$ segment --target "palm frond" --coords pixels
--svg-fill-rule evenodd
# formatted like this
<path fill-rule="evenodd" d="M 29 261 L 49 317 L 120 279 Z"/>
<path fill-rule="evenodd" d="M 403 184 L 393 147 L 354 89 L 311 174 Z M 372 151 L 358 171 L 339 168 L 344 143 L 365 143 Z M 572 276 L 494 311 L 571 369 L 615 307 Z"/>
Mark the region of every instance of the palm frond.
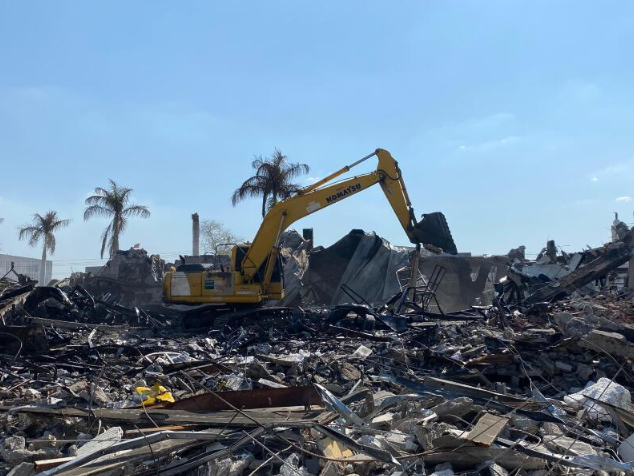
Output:
<path fill-rule="evenodd" d="M 116 200 L 122 203 L 125 203 L 129 195 L 132 191 L 132 189 L 127 187 L 119 186 L 114 180 L 110 179 L 109 180 L 111 187 L 111 193 L 118 199 Z"/>
<path fill-rule="evenodd" d="M 122 211 L 122 216 L 125 217 L 139 216 L 143 218 L 149 218 L 151 214 L 149 210 L 146 206 L 133 204 Z"/>
<path fill-rule="evenodd" d="M 108 203 L 107 199 L 108 195 L 103 194 L 105 195 L 94 195 L 90 196 L 85 199 L 85 204 L 87 205 L 91 205 L 95 204 L 102 205 L 102 206 Z"/>
<path fill-rule="evenodd" d="M 53 233 L 49 233 L 45 235 L 45 242 L 44 246 L 49 250 L 51 254 L 54 254 L 56 247 L 56 238 L 54 234 Z"/>
<path fill-rule="evenodd" d="M 42 216 L 38 213 L 34 214 L 32 224 L 23 226 L 18 228 L 18 236 L 20 240 L 28 240 L 29 246 L 36 246 L 40 239 L 44 239 L 44 247 L 54 253 L 56 245 L 56 240 L 54 235 L 55 231 L 68 225 L 71 220 L 67 219 L 59 219 L 56 211 L 51 210 Z"/>
<path fill-rule="evenodd" d="M 266 184 L 266 181 L 265 177 L 260 176 L 256 175 L 244 181 L 241 187 L 254 187 L 265 188 Z"/>
<path fill-rule="evenodd" d="M 102 187 L 96 187 L 93 192 L 95 195 L 100 196 L 106 196 L 110 194 L 110 190 L 106 189 Z"/>
<path fill-rule="evenodd" d="M 310 173 L 310 168 L 307 164 L 295 163 L 290 163 L 286 164 L 283 170 L 283 173 L 286 179 L 289 180 L 294 178 L 300 175 Z"/>
<path fill-rule="evenodd" d="M 54 231 L 58 229 L 63 228 L 67 226 L 71 223 L 71 219 L 57 219 L 57 212 L 50 212 L 47 215 L 49 225 L 48 227 L 50 231 Z"/>
<path fill-rule="evenodd" d="M 266 165 L 266 160 L 260 155 L 255 155 L 251 165 L 253 169 L 257 172 L 265 163 Z"/>
<path fill-rule="evenodd" d="M 288 163 L 288 157 L 276 148 L 271 156 L 267 158 L 258 155 L 254 156 L 251 166 L 256 172 L 254 176 L 248 179 L 237 189 L 232 193 L 232 204 L 234 205 L 248 197 L 263 197 L 263 213 L 265 212 L 264 208 L 270 208 L 279 201 L 287 198 L 301 189 L 299 185 L 291 182 L 292 179 L 304 173 L 308 173 L 310 169 L 307 164 L 293 163 Z"/>
<path fill-rule="evenodd" d="M 112 216 L 114 213 L 114 211 L 107 207 L 103 205 L 96 204 L 92 204 L 85 209 L 83 217 L 85 221 L 93 217 L 93 216 L 108 217 Z"/>
<path fill-rule="evenodd" d="M 44 246 L 49 250 L 51 254 L 54 254 L 56 249 L 56 242 L 55 231 L 61 228 L 63 228 L 69 225 L 71 221 L 70 219 L 57 219 L 57 212 L 51 211 L 45 215 L 46 222 L 46 226 L 44 228 L 44 239 L 45 241 Z"/>
<path fill-rule="evenodd" d="M 120 188 L 119 191 L 119 195 L 121 204 L 125 207 L 129 201 L 132 190 L 131 188 Z"/>
<path fill-rule="evenodd" d="M 265 181 L 261 177 L 255 176 L 245 181 L 239 188 L 235 190 L 232 196 L 232 205 L 235 206 L 239 202 L 243 200 L 248 197 L 252 197 L 251 198 L 260 196 L 267 192 Z"/>
<path fill-rule="evenodd" d="M 102 243 L 101 250 L 101 258 L 109 245 L 111 254 L 114 245 L 118 240 L 119 235 L 124 231 L 127 225 L 127 218 L 137 216 L 144 218 L 150 217 L 150 211 L 146 206 L 134 204 L 128 206 L 133 189 L 128 187 L 124 187 L 118 184 L 113 179 L 109 178 L 109 189 L 98 187 L 94 189 L 94 195 L 86 198 L 85 203 L 87 207 L 84 212 L 84 221 L 96 216 L 111 218 L 111 222 L 103 232 L 101 238 Z"/>
<path fill-rule="evenodd" d="M 289 183 L 283 183 L 278 192 L 278 198 L 285 199 L 298 192 L 303 189 L 299 184 Z"/>
<path fill-rule="evenodd" d="M 286 161 L 287 157 L 276 147 L 271 157 L 271 160 L 276 163 L 280 164 Z"/>
<path fill-rule="evenodd" d="M 111 222 L 104 230 L 102 233 L 101 237 L 102 243 L 100 253 L 100 257 L 103 258 L 104 252 L 108 243 L 109 238 L 110 238 L 112 226 Z"/>
<path fill-rule="evenodd" d="M 24 225 L 18 228 L 19 235 L 18 233 L 19 240 L 28 240 L 28 244 L 35 247 L 40 238 L 42 233 L 41 229 L 37 226 L 31 225 Z"/>

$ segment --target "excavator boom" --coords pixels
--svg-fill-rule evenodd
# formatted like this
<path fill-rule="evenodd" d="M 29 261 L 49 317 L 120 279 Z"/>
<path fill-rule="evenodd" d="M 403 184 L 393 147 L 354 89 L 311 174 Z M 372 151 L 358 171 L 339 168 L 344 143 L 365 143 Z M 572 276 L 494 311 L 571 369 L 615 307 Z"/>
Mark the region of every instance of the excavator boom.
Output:
<path fill-rule="evenodd" d="M 278 246 L 281 233 L 299 219 L 335 204 L 376 184 L 380 184 L 400 223 L 412 243 L 418 242 L 414 232 L 416 222 L 398 164 L 386 150 L 378 149 L 373 153 L 351 165 L 343 168 L 325 179 L 302 190 L 296 195 L 278 203 L 267 213 L 242 263 L 243 275 L 247 281 L 252 280 L 270 254 L 272 249 Z M 379 161 L 377 169 L 370 173 L 349 178 L 331 185 L 324 185 L 363 161 L 376 155 Z"/>

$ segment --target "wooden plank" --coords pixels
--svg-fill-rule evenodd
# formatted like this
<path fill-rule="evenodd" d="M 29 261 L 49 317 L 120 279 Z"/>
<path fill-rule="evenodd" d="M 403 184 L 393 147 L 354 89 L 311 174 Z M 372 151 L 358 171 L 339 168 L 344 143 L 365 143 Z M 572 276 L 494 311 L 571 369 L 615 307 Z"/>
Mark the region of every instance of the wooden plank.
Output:
<path fill-rule="evenodd" d="M 261 423 L 268 423 L 283 422 L 286 427 L 297 423 L 301 426 L 308 421 L 314 421 L 320 412 L 306 412 L 300 407 L 291 407 L 272 410 L 244 410 L 242 415 L 233 411 L 201 412 L 194 412 L 148 408 L 144 409 L 106 409 L 98 408 L 91 411 L 78 408 L 55 408 L 32 406 L 15 407 L 9 406 L 0 406 L 0 411 L 7 411 L 11 410 L 14 412 L 89 418 L 90 417 L 111 421 L 130 422 L 149 424 L 157 424 L 165 426 L 201 423 L 211 426 L 250 427 L 257 427 L 255 420 Z"/>
<path fill-rule="evenodd" d="M 126 325 L 114 326 L 99 324 L 84 323 L 60 320 L 35 317 L 22 317 L 22 320 L 27 323 L 31 322 L 33 323 L 60 328 L 71 329 L 95 329 L 107 332 L 133 332 L 143 330 L 142 328 L 134 328 Z"/>
<path fill-rule="evenodd" d="M 172 404 L 161 406 L 171 410 L 202 411 L 208 412 L 212 411 L 231 410 L 235 408 L 243 409 L 295 407 L 304 407 L 309 409 L 311 405 L 321 405 L 321 399 L 313 386 L 299 386 L 301 387 L 266 388 L 238 391 L 231 391 L 201 394 L 179 400 Z"/>
<path fill-rule="evenodd" d="M 526 408 L 530 407 L 526 404 L 533 403 L 526 399 L 509 395 L 507 395 L 492 391 L 449 380 L 432 377 L 423 377 L 423 385 L 432 389 L 444 390 L 470 397 L 490 399 L 508 404 L 513 403 L 521 403 Z"/>
<path fill-rule="evenodd" d="M 72 456 L 70 457 L 64 457 L 52 459 L 42 460 L 38 460 L 34 462 L 34 471 L 39 472 L 44 471 L 58 466 L 72 460 L 76 457 Z"/>
<path fill-rule="evenodd" d="M 448 450 L 436 450 L 428 455 L 425 455 L 425 464 L 435 465 L 450 461 L 454 469 L 458 471 L 465 471 L 470 470 L 488 460 L 494 460 L 498 464 L 510 471 L 518 469 L 522 469 L 526 471 L 537 470 L 545 468 L 548 463 L 543 459 L 528 456 L 511 449 L 505 448 L 471 446 Z"/>
<path fill-rule="evenodd" d="M 490 413 L 484 413 L 470 432 L 466 435 L 466 439 L 480 446 L 491 446 L 491 445 L 509 422 L 508 418 L 497 416 Z"/>
<path fill-rule="evenodd" d="M 135 438 L 139 436 L 152 434 L 153 433 L 164 431 L 180 431 L 191 430 L 193 426 L 172 425 L 170 426 L 153 427 L 134 429 L 130 430 L 126 430 L 124 434 L 124 438 Z"/>
<path fill-rule="evenodd" d="M 93 460 L 87 462 L 81 466 L 68 470 L 62 471 L 56 476 L 86 476 L 102 474 L 109 470 L 120 469 L 126 467 L 131 468 L 134 463 L 148 459 L 160 459 L 169 455 L 175 451 L 196 443 L 196 440 L 167 440 L 120 453 L 109 454 L 102 457 L 97 457 Z"/>

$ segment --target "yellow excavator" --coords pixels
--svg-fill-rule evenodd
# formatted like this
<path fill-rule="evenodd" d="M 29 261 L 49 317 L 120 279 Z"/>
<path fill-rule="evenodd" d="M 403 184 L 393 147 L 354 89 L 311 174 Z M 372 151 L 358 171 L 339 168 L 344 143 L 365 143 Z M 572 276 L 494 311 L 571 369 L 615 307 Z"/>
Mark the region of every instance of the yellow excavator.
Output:
<path fill-rule="evenodd" d="M 213 269 L 200 264 L 182 264 L 165 275 L 163 283 L 164 302 L 197 305 L 204 304 L 224 305 L 235 310 L 239 306 L 257 306 L 265 301 L 282 299 L 284 293 L 282 268 L 280 261 L 280 242 L 284 231 L 297 220 L 328 207 L 365 190 L 376 184 L 380 185 L 410 241 L 420 247 L 421 243 L 455 254 L 456 248 L 442 213 L 423 214 L 423 220 L 417 222 L 398 164 L 387 150 L 377 149 L 372 153 L 339 170 L 273 206 L 266 215 L 252 243 L 238 244 L 232 247 L 229 268 Z M 374 172 L 345 179 L 335 183 L 330 182 L 371 157 L 378 157 L 378 167 Z"/>

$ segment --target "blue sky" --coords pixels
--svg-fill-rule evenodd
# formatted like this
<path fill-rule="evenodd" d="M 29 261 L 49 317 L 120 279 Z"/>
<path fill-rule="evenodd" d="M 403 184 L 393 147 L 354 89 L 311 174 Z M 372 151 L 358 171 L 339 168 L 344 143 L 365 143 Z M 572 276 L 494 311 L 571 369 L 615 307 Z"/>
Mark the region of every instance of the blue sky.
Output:
<path fill-rule="evenodd" d="M 59 276 L 98 262 L 103 220 L 82 222 L 83 201 L 90 191 L 111 178 L 134 189 L 135 201 L 150 206 L 152 218 L 133 221 L 122 239 L 123 248 L 139 242 L 147 249 L 170 257 L 190 250 L 190 213 L 219 220 L 248 240 L 260 226 L 259 203 L 253 200 L 232 208 L 229 195 L 249 174 L 253 154 L 269 154 L 277 146 L 293 160 L 310 164 L 310 177 L 321 177 L 381 146 L 391 151 L 401 166 L 417 213 L 444 211 L 459 249 L 476 253 L 503 253 L 523 243 L 534 254 L 551 238 L 570 251 L 609 241 L 609 227 L 615 210 L 628 223 L 633 222 L 634 121 L 634 3 L 606 1 L 494 1 L 310 2 L 306 1 L 180 2 L 90 2 L 72 1 L 38 2 L 0 0 L 0 218 L 0 245 L 3 252 L 38 257 L 41 252 L 17 240 L 15 229 L 34 213 L 54 209 L 74 223 L 59 233 L 54 273 Z M 297 228 L 314 226 L 316 242 L 328 245 L 353 228 L 373 230 L 397 245 L 408 242 L 378 187 L 298 222 Z"/>

